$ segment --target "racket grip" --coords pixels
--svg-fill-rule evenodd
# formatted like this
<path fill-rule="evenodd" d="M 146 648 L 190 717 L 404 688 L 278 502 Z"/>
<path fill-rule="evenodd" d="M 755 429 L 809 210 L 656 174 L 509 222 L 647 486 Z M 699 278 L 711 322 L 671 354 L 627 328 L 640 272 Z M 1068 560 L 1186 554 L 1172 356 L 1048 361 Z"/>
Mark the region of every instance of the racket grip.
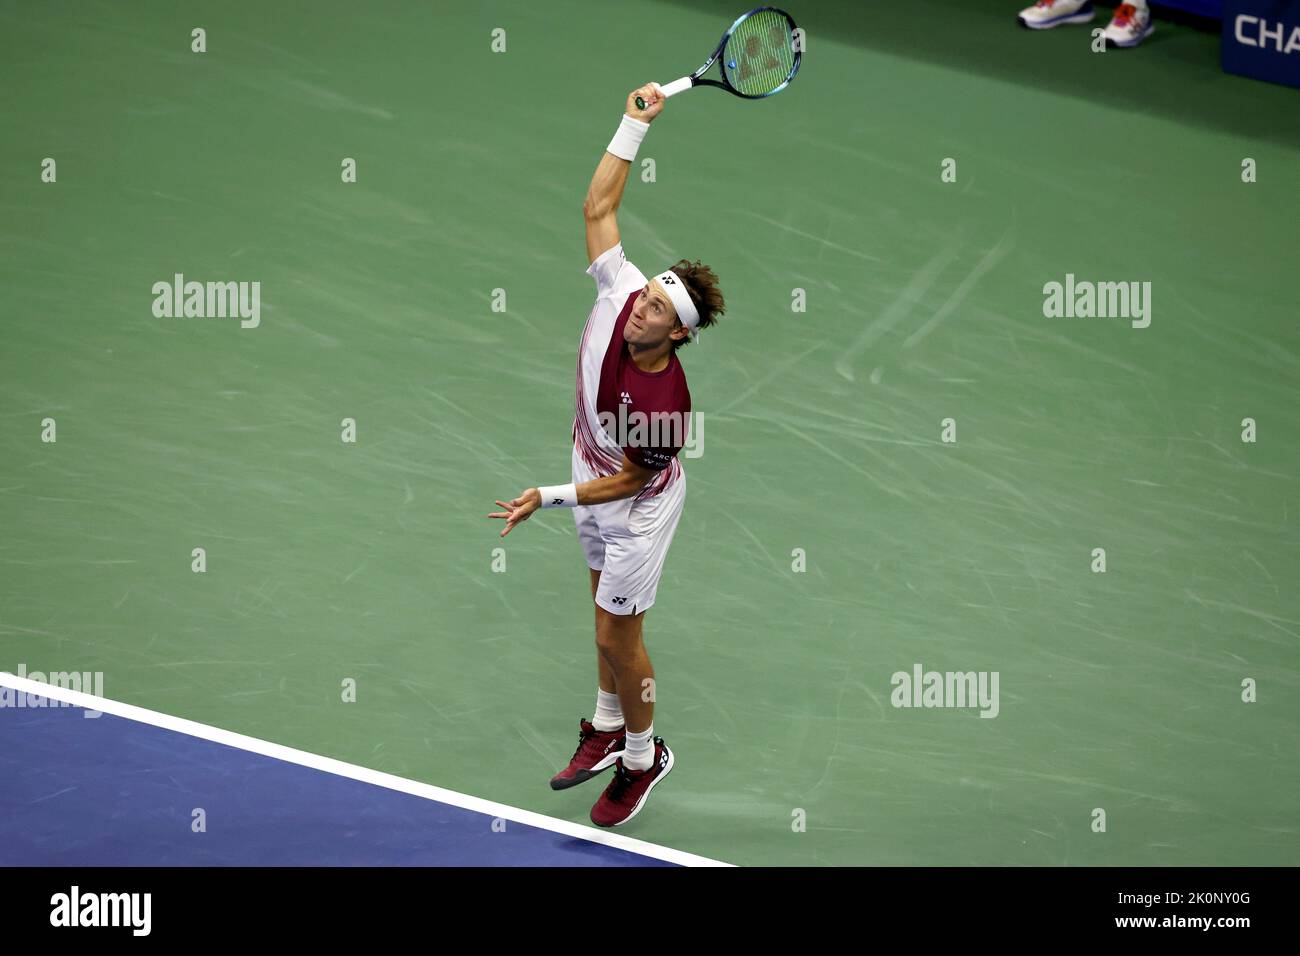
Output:
<path fill-rule="evenodd" d="M 638 95 L 635 100 L 635 104 L 639 110 L 645 110 L 647 105 L 641 96 Z M 652 81 L 651 85 L 659 92 L 662 94 L 662 87 Z"/>
<path fill-rule="evenodd" d="M 691 77 L 687 76 L 662 86 L 656 83 L 652 83 L 656 91 L 665 98 L 669 97 L 690 88 L 692 85 Z M 646 106 L 641 96 L 637 96 L 635 102 L 638 109 L 644 110 Z"/>

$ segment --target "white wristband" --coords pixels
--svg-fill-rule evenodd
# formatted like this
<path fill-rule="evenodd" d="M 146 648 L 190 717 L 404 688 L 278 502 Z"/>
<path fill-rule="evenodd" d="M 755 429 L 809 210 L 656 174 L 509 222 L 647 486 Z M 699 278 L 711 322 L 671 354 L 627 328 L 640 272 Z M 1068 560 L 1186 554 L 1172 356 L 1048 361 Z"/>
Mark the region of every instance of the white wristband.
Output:
<path fill-rule="evenodd" d="M 624 114 L 620 125 L 607 148 L 607 152 L 630 162 L 634 160 L 640 144 L 649 128 L 649 123 L 637 120 Z"/>
<path fill-rule="evenodd" d="M 541 487 L 538 488 L 542 503 L 541 508 L 566 507 L 573 507 L 577 505 L 576 484 L 571 483 L 566 485 Z"/>

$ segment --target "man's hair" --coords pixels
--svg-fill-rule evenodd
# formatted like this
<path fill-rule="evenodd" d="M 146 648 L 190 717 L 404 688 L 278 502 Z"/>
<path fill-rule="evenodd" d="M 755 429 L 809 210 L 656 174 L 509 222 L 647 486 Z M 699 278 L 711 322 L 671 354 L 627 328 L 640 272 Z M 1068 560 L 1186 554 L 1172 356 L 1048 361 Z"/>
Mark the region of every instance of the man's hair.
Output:
<path fill-rule="evenodd" d="M 682 281 L 687 289 L 689 297 L 699 316 L 697 330 L 706 328 L 715 324 L 718 316 L 725 312 L 724 298 L 718 284 L 718 278 L 710 268 L 697 261 L 693 263 L 685 259 L 681 259 L 669 269 Z M 689 343 L 691 338 L 687 337 L 673 342 L 674 351 Z"/>

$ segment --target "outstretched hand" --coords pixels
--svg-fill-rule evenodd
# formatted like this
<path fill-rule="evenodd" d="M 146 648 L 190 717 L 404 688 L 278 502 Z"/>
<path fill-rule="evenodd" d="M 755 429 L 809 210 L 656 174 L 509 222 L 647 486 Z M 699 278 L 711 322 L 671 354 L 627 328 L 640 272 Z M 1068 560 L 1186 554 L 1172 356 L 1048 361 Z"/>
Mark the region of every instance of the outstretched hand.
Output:
<path fill-rule="evenodd" d="M 487 517 L 507 520 L 506 526 L 499 536 L 504 537 L 518 524 L 525 520 L 541 506 L 540 492 L 535 488 L 529 488 L 515 499 L 509 502 L 498 500 L 494 502 L 508 511 L 490 513 Z"/>

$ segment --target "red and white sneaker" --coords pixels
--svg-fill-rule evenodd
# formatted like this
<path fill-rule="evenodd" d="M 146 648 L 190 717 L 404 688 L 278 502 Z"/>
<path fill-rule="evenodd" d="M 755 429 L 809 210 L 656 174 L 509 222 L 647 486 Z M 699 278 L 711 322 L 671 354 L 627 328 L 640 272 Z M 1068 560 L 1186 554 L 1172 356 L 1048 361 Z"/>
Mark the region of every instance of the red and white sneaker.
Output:
<path fill-rule="evenodd" d="M 591 810 L 590 818 L 597 826 L 608 827 L 620 825 L 632 819 L 643 808 L 652 789 L 665 778 L 674 766 L 674 756 L 661 737 L 654 737 L 654 762 L 648 770 L 630 770 L 625 768 L 621 757 L 616 761 L 614 777 Z"/>
<path fill-rule="evenodd" d="M 1095 10 L 1089 0 L 1038 0 L 1033 6 L 1021 10 L 1018 15 L 1018 22 L 1023 26 L 1030 29 L 1048 29 L 1066 24 L 1085 23 L 1091 21 L 1095 15 Z"/>
<path fill-rule="evenodd" d="M 584 782 L 614 764 L 625 748 L 625 728 L 610 732 L 596 730 L 591 722 L 584 718 L 580 718 L 580 732 L 579 743 L 567 767 L 552 778 L 549 784 L 553 790 L 562 790 Z"/>
<path fill-rule="evenodd" d="M 1112 19 L 1102 33 L 1108 45 L 1125 48 L 1136 46 L 1152 34 L 1155 28 L 1149 10 L 1144 7 L 1138 8 L 1128 3 L 1122 3 L 1115 11 Z"/>

